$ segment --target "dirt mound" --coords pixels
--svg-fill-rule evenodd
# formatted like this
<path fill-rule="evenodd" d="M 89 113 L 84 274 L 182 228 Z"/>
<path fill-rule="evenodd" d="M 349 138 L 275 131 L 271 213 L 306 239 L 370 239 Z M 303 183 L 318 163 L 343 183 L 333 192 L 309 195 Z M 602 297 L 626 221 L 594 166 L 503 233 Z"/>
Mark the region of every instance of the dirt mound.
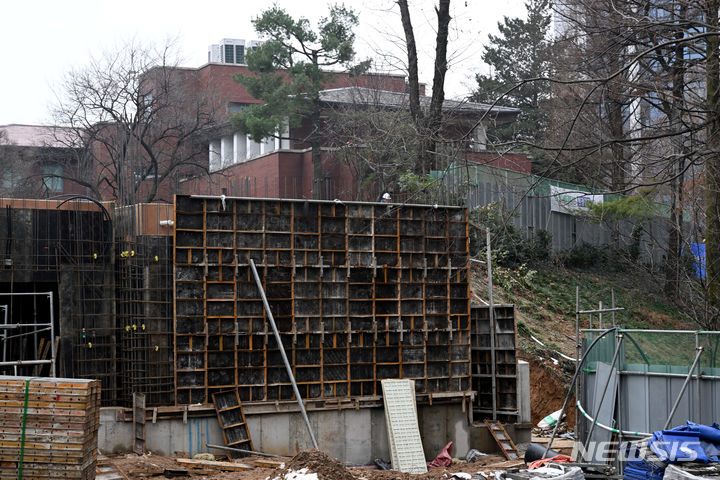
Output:
<path fill-rule="evenodd" d="M 290 462 L 282 470 L 278 469 L 269 477 L 273 479 L 285 479 L 287 473 L 300 470 L 306 468 L 308 474 L 312 473 L 316 473 L 319 480 L 356 480 L 350 471 L 340 462 L 330 457 L 326 454 L 320 451 L 312 449 L 301 452 L 294 456 Z"/>
<path fill-rule="evenodd" d="M 547 360 L 541 361 L 536 358 L 533 358 L 523 353 L 522 356 L 530 362 L 530 388 L 531 410 L 531 420 L 534 426 L 547 415 L 561 408 L 567 391 L 567 381 L 561 377 L 560 369 Z M 571 430 L 574 429 L 574 420 L 573 407 L 574 403 L 574 394 L 569 401 L 566 413 L 566 420 Z"/>

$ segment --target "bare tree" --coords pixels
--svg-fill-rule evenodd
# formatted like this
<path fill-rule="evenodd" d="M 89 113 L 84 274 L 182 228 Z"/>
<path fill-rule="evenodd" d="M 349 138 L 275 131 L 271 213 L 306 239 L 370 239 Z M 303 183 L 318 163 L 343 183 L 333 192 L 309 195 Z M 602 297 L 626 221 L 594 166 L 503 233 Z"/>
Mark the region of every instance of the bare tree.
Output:
<path fill-rule="evenodd" d="M 214 123 L 215 106 L 211 93 L 211 89 L 203 88 L 192 70 L 177 69 L 177 58 L 170 43 L 159 49 L 130 42 L 118 50 L 90 60 L 86 66 L 68 72 L 60 86 L 59 99 L 53 111 L 56 123 L 76 133 L 70 137 L 83 139 L 74 170 L 64 172 L 63 176 L 85 187 L 98 198 L 117 199 L 122 205 L 159 199 L 168 200 L 181 176 L 207 172 L 207 148 L 202 136 Z"/>
<path fill-rule="evenodd" d="M 397 0 L 401 15 L 401 20 L 405 37 L 408 60 L 408 90 L 410 98 L 409 106 L 412 117 L 421 136 L 422 141 L 418 153 L 418 162 L 416 168 L 417 173 L 427 174 L 431 171 L 436 169 L 436 160 L 435 149 L 439 135 L 441 134 L 443 122 L 444 86 L 448 66 L 447 51 L 450 19 L 450 0 L 440 0 L 436 11 L 438 24 L 436 35 L 434 69 L 431 100 L 426 112 L 421 108 L 420 99 L 420 90 L 418 74 L 418 59 L 413 27 L 407 0 Z"/>
<path fill-rule="evenodd" d="M 379 195 L 385 192 L 399 193 L 402 176 L 414 171 L 420 146 L 420 135 L 416 128 L 408 107 L 409 102 L 402 101 L 390 108 L 382 102 L 382 97 L 389 94 L 379 89 L 348 89 L 348 98 L 342 103 L 326 106 L 324 112 L 326 119 L 322 128 L 323 136 L 327 138 L 334 155 L 350 167 L 354 178 L 358 179 L 358 187 L 355 196 L 357 200 L 377 201 Z M 390 94 L 396 102 L 398 98 L 407 99 L 401 94 Z"/>
<path fill-rule="evenodd" d="M 707 278 L 703 286 L 700 307 L 693 307 L 698 323 L 706 326 L 716 324 L 716 309 L 720 304 L 720 218 L 717 213 L 720 178 L 718 137 L 720 121 L 720 70 L 718 58 L 718 4 L 709 1 L 675 0 L 608 2 L 597 0 L 566 0 L 556 3 L 556 17 L 560 19 L 558 44 L 563 47 L 555 79 L 526 79 L 526 81 L 551 81 L 557 108 L 552 112 L 554 137 L 541 147 L 554 154 L 547 173 L 574 168 L 585 173 L 588 183 L 606 186 L 617 193 L 654 192 L 653 200 L 668 205 L 664 280 L 667 293 L 680 301 L 691 282 L 682 255 L 690 250 L 690 243 L 707 239 Z M 704 202 L 698 202 L 698 191 L 687 190 L 698 176 L 704 186 Z M 690 215 L 700 220 L 691 233 L 683 219 Z M 702 213 L 688 211 L 691 201 Z"/>

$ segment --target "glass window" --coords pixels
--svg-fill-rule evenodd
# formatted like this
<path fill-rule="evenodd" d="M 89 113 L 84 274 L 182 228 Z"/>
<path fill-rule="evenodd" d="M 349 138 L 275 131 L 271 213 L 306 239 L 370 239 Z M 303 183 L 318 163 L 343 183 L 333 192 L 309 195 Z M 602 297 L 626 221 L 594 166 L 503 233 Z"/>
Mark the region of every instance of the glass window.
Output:
<path fill-rule="evenodd" d="M 224 63 L 233 63 L 234 59 L 234 45 L 224 45 Z"/>
<path fill-rule="evenodd" d="M 48 164 L 43 167 L 43 183 L 45 187 L 51 192 L 63 192 L 63 169 L 62 165 L 56 164 Z"/>

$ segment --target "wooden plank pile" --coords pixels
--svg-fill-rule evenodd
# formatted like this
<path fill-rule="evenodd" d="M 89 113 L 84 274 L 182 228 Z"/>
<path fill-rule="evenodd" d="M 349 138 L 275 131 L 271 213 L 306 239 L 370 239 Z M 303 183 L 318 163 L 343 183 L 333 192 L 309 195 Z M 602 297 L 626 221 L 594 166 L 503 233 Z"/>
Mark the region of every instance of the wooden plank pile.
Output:
<path fill-rule="evenodd" d="M 91 480 L 95 478 L 99 422 L 100 384 L 97 380 L 0 376 L 0 479 L 20 479 L 20 468 L 24 479 L 36 478 L 40 479 L 53 478 Z"/>

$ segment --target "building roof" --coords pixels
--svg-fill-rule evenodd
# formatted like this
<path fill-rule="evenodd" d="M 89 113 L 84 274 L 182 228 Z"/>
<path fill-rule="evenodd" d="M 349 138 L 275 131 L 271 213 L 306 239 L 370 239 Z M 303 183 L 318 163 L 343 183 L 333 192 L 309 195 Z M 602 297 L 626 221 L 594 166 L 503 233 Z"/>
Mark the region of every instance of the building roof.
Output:
<path fill-rule="evenodd" d="M 42 147 L 69 148 L 78 143 L 72 139 L 77 139 L 76 131 L 65 127 L 36 125 L 12 124 L 0 125 L 0 137 L 0 145 L 8 145 L 32 147 Z"/>
<path fill-rule="evenodd" d="M 324 90 L 320 92 L 320 98 L 324 103 L 354 105 L 362 104 L 389 108 L 409 108 L 409 94 L 405 93 L 351 86 L 340 88 Z M 446 99 L 443 104 L 444 111 L 461 114 L 484 114 L 490 110 L 491 105 L 475 102 Z M 493 106 L 491 112 L 498 114 L 505 114 L 516 115 L 520 113 L 519 109 L 511 107 Z M 428 96 L 420 96 L 421 107 L 429 107 L 432 98 Z"/>

